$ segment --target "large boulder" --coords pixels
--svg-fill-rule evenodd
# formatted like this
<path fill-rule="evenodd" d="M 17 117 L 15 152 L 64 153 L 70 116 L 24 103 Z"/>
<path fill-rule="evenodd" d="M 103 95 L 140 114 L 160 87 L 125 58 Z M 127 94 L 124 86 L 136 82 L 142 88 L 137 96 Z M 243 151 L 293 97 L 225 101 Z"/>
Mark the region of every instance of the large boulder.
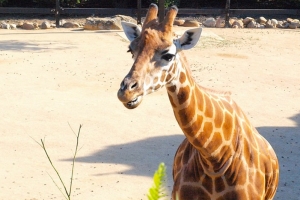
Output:
<path fill-rule="evenodd" d="M 224 28 L 225 26 L 225 19 L 224 19 L 220 17 L 218 18 L 217 18 L 215 27 L 220 28 Z"/>
<path fill-rule="evenodd" d="M 40 27 L 42 29 L 47 29 L 51 28 L 51 25 L 49 21 L 43 21 Z"/>
<path fill-rule="evenodd" d="M 116 15 L 112 17 L 102 18 L 97 18 L 91 17 L 86 19 L 86 24 L 85 22 L 84 29 L 87 30 L 122 30 L 121 21 L 131 22 L 136 24 L 138 22 L 132 18 L 127 16 L 121 15 Z"/>
<path fill-rule="evenodd" d="M 276 28 L 276 26 L 273 26 L 272 22 L 270 21 L 272 20 L 267 20 L 266 25 L 265 23 L 265 28 Z"/>
<path fill-rule="evenodd" d="M 296 20 L 293 20 L 290 22 L 288 27 L 291 29 L 295 29 L 300 28 L 300 24 L 299 20 L 295 19 Z"/>
<path fill-rule="evenodd" d="M 35 29 L 35 27 L 34 23 L 28 22 L 24 22 L 21 27 L 23 29 L 27 30 L 31 30 Z"/>
<path fill-rule="evenodd" d="M 244 26 L 243 21 L 241 20 L 235 20 L 232 25 L 232 28 L 243 28 Z"/>
<path fill-rule="evenodd" d="M 19 23 L 18 21 L 17 28 L 22 28 L 22 27 L 24 23 L 25 22 L 20 21 Z"/>
<path fill-rule="evenodd" d="M 285 20 L 289 23 L 290 23 L 294 20 L 292 18 L 288 18 Z"/>
<path fill-rule="evenodd" d="M 67 22 L 63 24 L 63 27 L 66 28 L 79 28 L 80 26 L 78 23 L 74 22 Z"/>
<path fill-rule="evenodd" d="M 238 19 L 234 18 L 230 18 L 229 20 L 229 24 L 231 28 L 232 26 L 232 24 Z"/>
<path fill-rule="evenodd" d="M 265 25 L 267 21 L 268 20 L 264 17 L 259 17 L 257 20 L 258 23 L 262 25 Z"/>
<path fill-rule="evenodd" d="M 250 17 L 245 17 L 247 18 L 243 19 L 243 23 L 246 27 L 250 22 L 254 21 L 254 18 Z"/>
<path fill-rule="evenodd" d="M 10 29 L 10 25 L 7 23 L 3 21 L 0 23 L 0 28 L 5 29 Z"/>
<path fill-rule="evenodd" d="M 282 23 L 282 27 L 280 28 L 289 28 L 290 23 L 289 23 L 285 20 L 283 20 Z"/>
<path fill-rule="evenodd" d="M 10 29 L 16 29 L 17 27 L 17 25 L 15 24 L 10 24 Z"/>
<path fill-rule="evenodd" d="M 277 27 L 278 21 L 277 19 L 271 19 L 271 23 L 275 29 Z"/>
<path fill-rule="evenodd" d="M 300 21 L 298 19 L 294 19 L 294 20 L 290 22 L 290 25 L 295 26 L 298 28 L 300 28 Z"/>
<path fill-rule="evenodd" d="M 250 21 L 247 25 L 246 27 L 249 28 L 257 28 L 257 23 L 253 20 L 254 21 Z"/>
<path fill-rule="evenodd" d="M 179 19 L 175 19 L 173 24 L 179 26 L 183 26 L 183 25 L 185 22 L 185 20 Z"/>
<path fill-rule="evenodd" d="M 182 26 L 187 27 L 199 27 L 200 26 L 198 21 L 194 20 L 185 20 Z"/>
<path fill-rule="evenodd" d="M 216 23 L 216 20 L 212 17 L 208 18 L 203 22 L 203 24 L 206 28 L 207 27 L 215 27 Z"/>

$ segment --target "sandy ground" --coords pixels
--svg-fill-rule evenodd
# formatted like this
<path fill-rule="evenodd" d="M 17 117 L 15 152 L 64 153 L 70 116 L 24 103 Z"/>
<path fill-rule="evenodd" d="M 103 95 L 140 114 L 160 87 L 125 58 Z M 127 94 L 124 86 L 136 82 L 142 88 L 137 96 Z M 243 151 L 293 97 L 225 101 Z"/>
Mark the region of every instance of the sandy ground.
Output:
<path fill-rule="evenodd" d="M 73 152 L 75 148 L 76 139 L 71 129 L 77 132 L 79 125 L 83 123 L 74 176 L 72 199 L 134 199 L 147 199 L 146 195 L 152 183 L 152 175 L 160 162 L 165 162 L 168 170 L 167 190 L 171 190 L 173 182 L 171 176 L 173 157 L 178 146 L 184 137 L 173 115 L 165 89 L 150 95 L 145 99 L 138 109 L 128 110 L 119 102 L 116 95 L 121 81 L 132 65 L 131 57 L 127 52 L 128 42 L 120 36 L 123 32 L 115 31 L 88 31 L 60 29 L 31 31 L 17 30 L 0 30 L 0 179 L 0 200 L 18 200 L 64 199 L 49 176 L 59 182 L 42 149 L 35 141 L 45 140 L 48 152 L 64 181 L 69 184 Z M 300 195 L 300 35 L 300 30 L 263 30 L 209 29 L 205 28 L 199 45 L 186 53 L 193 73 L 200 85 L 216 89 L 231 91 L 234 98 L 247 114 L 260 133 L 265 136 L 275 149 L 280 162 L 280 183 L 275 199 L 298 200 Z"/>

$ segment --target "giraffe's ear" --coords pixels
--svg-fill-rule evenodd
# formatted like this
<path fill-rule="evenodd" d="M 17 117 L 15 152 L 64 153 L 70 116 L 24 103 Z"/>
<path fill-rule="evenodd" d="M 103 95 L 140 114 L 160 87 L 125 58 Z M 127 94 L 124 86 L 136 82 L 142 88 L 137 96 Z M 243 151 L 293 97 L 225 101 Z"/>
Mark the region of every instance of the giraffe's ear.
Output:
<path fill-rule="evenodd" d="M 194 28 L 196 29 L 191 29 L 184 32 L 184 33 L 179 39 L 174 42 L 176 42 L 177 50 L 177 51 L 190 49 L 194 47 L 197 43 L 198 42 L 202 32 L 202 28 Z"/>
<path fill-rule="evenodd" d="M 121 24 L 123 28 L 124 32 L 126 36 L 130 42 L 134 40 L 136 38 L 141 34 L 141 28 L 135 24 L 128 22 L 126 22 L 122 21 Z"/>

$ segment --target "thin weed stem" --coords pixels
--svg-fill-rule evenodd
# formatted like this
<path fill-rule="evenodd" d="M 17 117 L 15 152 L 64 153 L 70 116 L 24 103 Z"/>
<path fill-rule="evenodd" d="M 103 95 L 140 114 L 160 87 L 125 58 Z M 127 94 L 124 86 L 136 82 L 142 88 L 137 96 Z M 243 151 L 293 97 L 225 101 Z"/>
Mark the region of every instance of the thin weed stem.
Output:
<path fill-rule="evenodd" d="M 73 183 L 74 171 L 75 162 L 78 150 L 79 141 L 80 133 L 82 126 L 80 123 L 79 129 L 77 134 L 76 135 L 75 133 L 71 127 L 70 127 L 72 131 L 74 133 L 76 137 L 76 145 L 75 150 L 72 161 L 72 167 L 71 174 L 69 191 L 68 191 L 66 186 L 60 175 L 58 171 L 54 165 L 46 149 L 45 143 L 45 139 L 41 139 L 41 143 L 40 143 L 33 139 L 44 151 L 47 157 L 47 158 L 51 165 L 58 177 L 62 186 L 63 186 L 64 190 L 64 193 L 61 189 L 51 176 L 48 174 L 56 186 L 60 191 L 66 200 L 71 200 L 71 196 Z M 70 126 L 70 124 L 68 125 Z"/>

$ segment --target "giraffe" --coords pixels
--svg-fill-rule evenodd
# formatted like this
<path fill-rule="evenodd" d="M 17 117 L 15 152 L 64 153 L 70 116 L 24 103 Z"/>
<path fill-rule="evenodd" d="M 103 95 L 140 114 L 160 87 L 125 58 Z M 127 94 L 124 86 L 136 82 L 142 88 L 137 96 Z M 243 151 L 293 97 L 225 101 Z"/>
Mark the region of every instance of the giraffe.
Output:
<path fill-rule="evenodd" d="M 158 8 L 155 4 L 151 4 L 142 27 L 126 22 L 122 23 L 124 31 L 130 42 L 129 51 L 132 55 L 134 62 L 131 69 L 122 81 L 117 96 L 126 108 L 133 109 L 139 106 L 144 96 L 160 89 L 165 86 L 176 119 L 185 136 L 184 140 L 178 148 L 174 158 L 173 169 L 173 184 L 172 200 L 234 200 L 238 199 L 245 200 L 262 200 L 273 199 L 277 190 L 279 175 L 279 167 L 276 155 L 270 144 L 257 131 L 250 123 L 247 117 L 237 104 L 232 99 L 230 93 L 213 91 L 198 85 L 193 78 L 186 59 L 182 50 L 186 50 L 195 46 L 201 36 L 202 28 L 189 29 L 179 38 L 174 38 L 173 29 L 173 23 L 178 11 L 177 6 L 172 6 L 161 23 L 157 21 Z"/>

